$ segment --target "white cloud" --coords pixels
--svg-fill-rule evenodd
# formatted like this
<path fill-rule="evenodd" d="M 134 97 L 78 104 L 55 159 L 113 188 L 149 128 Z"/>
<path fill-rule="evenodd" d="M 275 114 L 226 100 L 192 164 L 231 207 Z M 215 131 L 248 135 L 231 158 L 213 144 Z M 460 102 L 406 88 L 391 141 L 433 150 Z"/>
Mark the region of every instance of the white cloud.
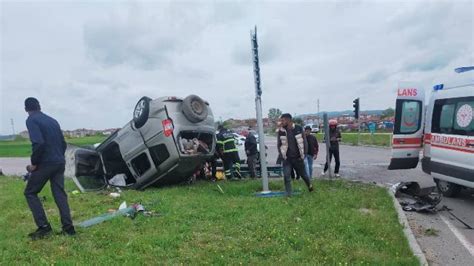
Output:
<path fill-rule="evenodd" d="M 459 75 L 452 72 L 455 67 L 474 64 L 473 1 L 440 2 L 428 1 L 378 3 L 361 1 L 343 2 L 208 2 L 73 2 L 1 3 L 1 51 L 0 134 L 10 133 L 9 119 L 13 118 L 20 129 L 24 129 L 23 99 L 29 96 L 39 97 L 45 111 L 57 118 L 65 129 L 84 127 L 100 128 L 121 126 L 131 118 L 131 111 L 136 101 L 143 95 L 154 97 L 169 95 L 185 96 L 189 94 L 197 94 L 209 101 L 217 118 L 250 117 L 255 115 L 253 77 L 249 33 L 254 25 L 258 25 L 263 93 L 264 113 L 272 106 L 291 113 L 316 112 L 316 99 L 320 98 L 322 110 L 352 109 L 352 98 L 361 97 L 363 109 L 386 108 L 394 103 L 394 90 L 399 80 L 415 80 L 429 88 L 434 84 L 454 79 L 472 80 L 472 74 Z"/>

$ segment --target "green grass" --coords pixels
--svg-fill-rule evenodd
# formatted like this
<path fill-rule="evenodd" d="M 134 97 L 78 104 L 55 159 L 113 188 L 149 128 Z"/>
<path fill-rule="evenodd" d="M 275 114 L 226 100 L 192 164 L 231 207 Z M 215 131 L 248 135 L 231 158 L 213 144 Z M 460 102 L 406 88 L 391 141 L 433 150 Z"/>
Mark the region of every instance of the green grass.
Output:
<path fill-rule="evenodd" d="M 20 138 L 14 141 L 0 141 L 0 157 L 29 157 L 31 154 L 31 142 L 26 139 Z M 75 145 L 79 146 L 90 145 L 101 142 L 107 138 L 104 136 L 87 136 L 89 137 L 75 138 L 66 138 L 66 142 Z"/>
<path fill-rule="evenodd" d="M 360 138 L 360 144 L 363 145 L 370 145 L 387 147 L 391 147 L 391 134 L 385 133 L 375 133 L 372 135 L 369 133 L 361 133 Z M 342 143 L 352 145 L 357 145 L 357 133 L 342 133 Z M 318 139 L 318 141 L 322 142 L 323 138 L 323 134 L 320 133 L 316 135 Z"/>
<path fill-rule="evenodd" d="M 162 214 L 158 217 L 145 217 L 140 215 L 135 219 L 120 217 L 86 229 L 79 229 L 76 237 L 55 236 L 37 241 L 29 241 L 26 236 L 34 227 L 32 218 L 23 196 L 24 182 L 8 177 L 0 177 L 0 207 L 2 211 L 0 218 L 0 250 L 2 261 L 8 264 L 153 264 L 197 264 L 304 265 L 348 263 L 353 264 L 370 264 L 417 265 L 417 260 L 411 252 L 404 236 L 391 200 L 386 190 L 378 187 L 341 181 L 317 181 L 315 193 L 308 193 L 300 183 L 295 183 L 295 188 L 302 190 L 301 194 L 292 198 L 257 198 L 252 195 L 262 187 L 260 181 L 224 182 L 217 183 L 224 189 L 224 195 L 219 192 L 215 183 L 202 182 L 192 186 L 178 186 L 159 189 L 154 188 L 143 191 L 124 191 L 120 199 L 113 199 L 104 193 L 92 193 L 73 195 L 68 193 L 74 222 L 78 222 L 105 213 L 111 208 L 116 208 L 125 199 L 128 203 L 141 202 L 148 208 Z M 46 196 L 45 207 L 54 228 L 58 232 L 60 225 L 57 211 L 48 187 L 40 196 Z M 282 190 L 283 181 L 272 181 L 269 186 L 274 190 Z M 72 183 L 67 182 L 68 191 L 75 189 Z"/>

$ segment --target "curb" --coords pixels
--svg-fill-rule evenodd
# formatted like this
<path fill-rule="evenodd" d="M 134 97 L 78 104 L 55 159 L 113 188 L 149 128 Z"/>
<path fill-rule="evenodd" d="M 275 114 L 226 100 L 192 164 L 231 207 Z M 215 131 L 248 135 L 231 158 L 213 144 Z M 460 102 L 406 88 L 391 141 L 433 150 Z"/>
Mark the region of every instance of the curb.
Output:
<path fill-rule="evenodd" d="M 388 192 L 392 199 L 399 218 L 399 222 L 403 227 L 403 231 L 409 243 L 410 248 L 415 256 L 417 257 L 421 265 L 425 266 L 429 265 L 426 259 L 425 255 L 422 251 L 412 231 L 405 214 L 397 199 L 395 197 L 393 193 L 388 189 Z"/>

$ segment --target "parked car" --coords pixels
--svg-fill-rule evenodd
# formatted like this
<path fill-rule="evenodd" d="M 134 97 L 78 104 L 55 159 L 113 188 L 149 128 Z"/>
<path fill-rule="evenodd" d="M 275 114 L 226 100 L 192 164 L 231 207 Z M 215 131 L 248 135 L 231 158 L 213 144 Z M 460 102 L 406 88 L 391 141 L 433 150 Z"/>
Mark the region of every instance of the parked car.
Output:
<path fill-rule="evenodd" d="M 160 185 L 177 183 L 185 181 L 197 171 L 205 162 L 213 156 L 215 149 L 215 136 L 214 117 L 208 103 L 194 94 L 182 99 L 175 97 L 163 97 L 153 100 L 147 97 L 142 97 L 138 102 L 133 112 L 133 119 L 94 149 L 80 149 L 75 152 L 75 182 L 83 192 L 91 187 L 95 189 L 106 186 L 108 184 L 143 189 L 151 185 Z"/>
<path fill-rule="evenodd" d="M 319 125 L 317 124 L 306 124 L 305 127 L 308 126 L 312 127 L 311 128 L 311 132 L 314 133 L 318 133 L 319 131 Z"/>

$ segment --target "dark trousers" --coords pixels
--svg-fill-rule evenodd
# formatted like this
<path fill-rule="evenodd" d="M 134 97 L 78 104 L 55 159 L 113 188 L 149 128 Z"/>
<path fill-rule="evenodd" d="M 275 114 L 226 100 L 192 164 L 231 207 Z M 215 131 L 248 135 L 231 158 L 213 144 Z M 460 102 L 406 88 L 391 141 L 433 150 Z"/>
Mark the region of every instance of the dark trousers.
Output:
<path fill-rule="evenodd" d="M 229 179 L 233 177 L 241 178 L 240 169 L 240 159 L 238 153 L 239 152 L 229 152 L 223 154 L 222 159 L 226 178 Z"/>
<path fill-rule="evenodd" d="M 285 160 L 283 160 L 283 164 L 284 178 L 286 194 L 290 197 L 292 193 L 291 178 L 291 173 L 294 169 L 295 170 L 297 175 L 301 176 L 308 187 L 309 188 L 311 184 L 311 183 L 306 173 L 305 167 L 304 160 L 300 158 L 288 158 Z"/>
<path fill-rule="evenodd" d="M 247 162 L 250 174 L 251 177 L 253 178 L 257 177 L 256 170 L 257 158 L 257 154 L 252 154 L 254 155 L 248 155 L 247 158 Z"/>
<path fill-rule="evenodd" d="M 339 149 L 329 149 L 329 164 L 331 161 L 331 159 L 334 155 L 335 161 L 335 169 L 334 173 L 336 174 L 339 173 L 340 164 L 340 160 Z M 324 168 L 324 172 L 326 172 L 327 171 L 329 167 L 328 163 L 327 161 Z"/>
<path fill-rule="evenodd" d="M 55 202 L 59 210 L 63 229 L 67 230 L 73 227 L 73 223 L 71 218 L 69 205 L 68 204 L 67 195 L 64 189 L 64 178 L 65 164 L 52 164 L 48 165 L 39 165 L 36 171 L 32 172 L 25 189 L 24 194 L 30 209 L 31 209 L 35 222 L 38 227 L 48 226 L 49 224 L 41 202 L 38 195 L 46 184 L 48 180 L 50 181 L 51 189 Z"/>

